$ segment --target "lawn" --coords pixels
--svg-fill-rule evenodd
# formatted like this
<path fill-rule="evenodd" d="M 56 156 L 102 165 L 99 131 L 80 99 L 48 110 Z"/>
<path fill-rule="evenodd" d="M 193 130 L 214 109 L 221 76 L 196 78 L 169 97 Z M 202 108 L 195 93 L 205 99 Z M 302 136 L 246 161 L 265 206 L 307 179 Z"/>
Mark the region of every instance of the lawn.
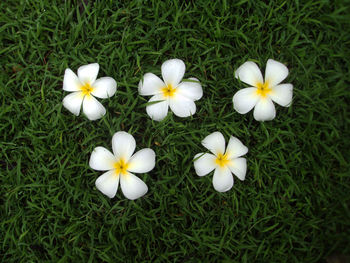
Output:
<path fill-rule="evenodd" d="M 318 0 L 292 1 L 201 1 L 111 1 L 73 1 L 5 1 L 0 3 L 0 148 L 1 203 L 0 250 L 1 262 L 333 262 L 330 257 L 350 254 L 350 108 L 350 2 Z M 150 188 L 145 196 L 134 201 L 127 200 L 119 189 L 115 198 L 110 199 L 96 189 L 95 180 L 102 173 L 89 168 L 89 159 L 94 147 L 101 146 L 111 150 L 111 138 L 116 131 L 127 131 L 135 137 L 138 150 L 149 146 L 156 152 L 156 167 L 150 172 L 139 176 Z M 261 122 L 254 120 L 252 112 L 242 116 L 233 109 L 232 98 L 237 91 L 248 86 L 235 78 L 234 71 L 246 61 L 253 60 L 263 70 L 270 57 L 288 66 L 290 74 L 285 81 L 294 85 L 293 103 L 289 109 L 276 105 L 277 115 L 273 121 Z M 171 113 L 161 122 L 152 121 L 144 109 L 149 98 L 138 95 L 138 82 L 146 72 L 152 72 L 160 76 L 161 63 L 172 58 L 182 59 L 186 65 L 185 77 L 197 77 L 202 84 L 204 95 L 197 103 L 197 113 L 190 118 L 180 118 Z M 200 141 L 214 131 L 222 132 L 227 142 L 230 135 L 237 136 L 249 149 L 247 156 L 248 168 L 245 182 L 236 179 L 233 188 L 225 193 L 215 192 L 212 183 L 212 174 L 198 178 L 193 167 L 193 156 L 205 150 Z M 83 115 L 76 117 L 62 106 L 62 100 L 67 93 L 62 90 L 64 71 L 69 68 L 76 72 L 79 66 L 96 62 L 100 64 L 99 77 L 111 76 L 118 82 L 118 90 L 113 98 L 101 100 L 108 113 L 100 120 L 90 121 Z"/>

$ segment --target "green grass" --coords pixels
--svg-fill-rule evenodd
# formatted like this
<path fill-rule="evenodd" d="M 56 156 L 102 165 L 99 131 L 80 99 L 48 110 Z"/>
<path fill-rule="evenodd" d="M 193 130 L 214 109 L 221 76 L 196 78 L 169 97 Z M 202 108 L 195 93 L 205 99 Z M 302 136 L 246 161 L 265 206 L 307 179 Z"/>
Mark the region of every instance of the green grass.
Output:
<path fill-rule="evenodd" d="M 0 148 L 1 198 L 0 251 L 2 262 L 324 262 L 333 254 L 350 254 L 350 183 L 349 179 L 350 71 L 350 2 L 317 0 L 293 1 L 180 1 L 119 1 L 91 1 L 83 13 L 75 1 L 2 1 L 0 7 Z M 120 190 L 112 201 L 95 189 L 94 181 L 102 173 L 89 169 L 88 162 L 93 148 L 100 145 L 110 149 L 112 135 L 121 129 L 134 135 L 138 148 L 151 147 L 157 154 L 155 170 L 141 176 L 150 189 L 147 195 L 135 201 L 126 200 Z M 277 116 L 273 121 L 262 123 L 254 120 L 252 114 L 241 115 L 233 110 L 232 97 L 236 91 L 246 86 L 234 78 L 234 70 L 247 60 L 255 60 L 263 70 L 269 57 L 287 64 L 290 73 L 286 81 L 294 84 L 293 105 L 289 108 L 277 107 Z M 187 66 L 185 77 L 197 77 L 203 83 L 204 97 L 196 103 L 198 111 L 193 117 L 182 119 L 170 114 L 163 122 L 153 122 L 144 111 L 147 98 L 138 95 L 137 84 L 145 72 L 160 74 L 161 63 L 170 58 L 181 58 Z M 249 147 L 247 176 L 244 182 L 237 180 L 230 192 L 218 193 L 212 187 L 212 175 L 200 178 L 195 173 L 192 160 L 194 155 L 204 150 L 200 143 L 205 136 L 217 130 L 223 133 L 226 140 L 233 134 Z M 75 72 L 79 66 L 94 62 L 100 63 L 100 76 L 111 76 L 119 83 L 115 97 L 102 101 L 108 112 L 103 119 L 93 122 L 83 116 L 75 117 L 62 106 L 62 99 L 67 93 L 62 90 L 64 70 L 69 67 Z"/>

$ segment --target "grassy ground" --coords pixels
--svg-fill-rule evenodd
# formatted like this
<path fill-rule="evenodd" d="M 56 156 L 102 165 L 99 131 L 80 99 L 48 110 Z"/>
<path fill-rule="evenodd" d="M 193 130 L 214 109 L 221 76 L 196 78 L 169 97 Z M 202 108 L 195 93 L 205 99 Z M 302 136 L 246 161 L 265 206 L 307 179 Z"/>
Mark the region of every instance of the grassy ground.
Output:
<path fill-rule="evenodd" d="M 313 262 L 324 262 L 333 254 L 350 254 L 349 240 L 350 232 L 349 134 L 350 14 L 349 1 L 306 0 L 302 1 L 182 1 L 182 5 L 174 1 L 91 1 L 85 10 L 73 1 L 2 1 L 0 5 L 0 100 L 0 148 L 1 198 L 0 251 L 3 262 Z M 148 146 L 155 150 L 157 156 L 156 169 L 140 177 L 150 186 L 146 197 L 133 201 L 126 200 L 120 191 L 112 201 L 95 189 L 94 182 L 101 173 L 89 168 L 88 161 L 94 146 L 110 147 L 113 133 L 121 130 L 131 132 L 137 140 L 137 150 Z M 291 108 L 277 107 L 277 119 L 264 123 L 255 121 L 251 113 L 243 116 L 233 110 L 232 97 L 237 90 L 246 87 L 234 78 L 234 70 L 248 59 L 256 61 L 263 69 L 268 58 L 284 62 L 291 71 L 286 81 L 294 84 L 294 98 Z M 153 72 L 159 75 L 162 62 L 171 58 L 182 58 L 187 66 L 185 77 L 198 77 L 203 84 L 204 96 L 197 104 L 198 112 L 191 118 L 181 119 L 171 114 L 162 122 L 152 122 L 145 112 L 146 98 L 138 95 L 137 84 L 144 73 Z M 192 159 L 195 154 L 204 150 L 200 143 L 205 136 L 218 130 L 228 139 L 230 135 L 238 136 L 249 148 L 247 177 L 244 182 L 237 180 L 231 191 L 222 194 L 215 191 L 211 183 L 212 175 L 202 178 L 195 175 Z M 100 76 L 112 76 L 118 81 L 118 91 L 112 99 L 102 101 L 108 112 L 103 119 L 93 122 L 82 116 L 76 117 L 62 107 L 63 92 L 62 85 L 64 70 L 69 67 L 75 71 L 81 65 L 93 62 L 100 63 Z"/>

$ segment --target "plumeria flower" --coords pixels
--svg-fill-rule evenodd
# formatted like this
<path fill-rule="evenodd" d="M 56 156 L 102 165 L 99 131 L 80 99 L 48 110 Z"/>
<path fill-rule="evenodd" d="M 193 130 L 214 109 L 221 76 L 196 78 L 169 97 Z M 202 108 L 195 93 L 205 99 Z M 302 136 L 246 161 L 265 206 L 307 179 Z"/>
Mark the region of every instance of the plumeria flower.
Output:
<path fill-rule="evenodd" d="M 235 73 L 236 78 L 254 87 L 244 88 L 236 93 L 233 98 L 234 109 L 241 114 L 245 114 L 254 108 L 254 118 L 258 121 L 265 121 L 275 119 L 276 113 L 273 101 L 282 106 L 289 107 L 292 100 L 293 90 L 293 84 L 280 84 L 288 75 L 289 72 L 287 67 L 281 63 L 271 59 L 270 58 L 267 62 L 265 74 L 265 82 L 261 72 L 256 63 L 250 61 L 246 62 L 237 69 Z"/>
<path fill-rule="evenodd" d="M 103 77 L 96 80 L 100 66 L 96 63 L 80 66 L 78 69 L 78 76 L 69 68 L 65 70 L 63 85 L 63 90 L 72 92 L 63 99 L 63 106 L 76 116 L 79 116 L 81 105 L 83 105 L 83 111 L 89 120 L 95 120 L 100 118 L 105 115 L 106 111 L 102 104 L 93 97 L 104 98 L 108 98 L 114 95 L 116 91 L 117 85 L 116 81 L 110 77 Z"/>
<path fill-rule="evenodd" d="M 213 179 L 213 188 L 219 192 L 225 192 L 231 189 L 234 183 L 232 173 L 238 177 L 242 181 L 245 179 L 247 166 L 246 159 L 241 157 L 248 152 L 248 148 L 242 144 L 240 140 L 235 137 L 231 136 L 227 147 L 225 151 L 225 139 L 221 132 L 214 132 L 206 137 L 202 142 L 202 145 L 208 149 L 212 153 L 200 153 L 194 156 L 194 167 L 198 176 L 205 176 L 215 169 Z"/>
<path fill-rule="evenodd" d="M 148 189 L 147 185 L 140 179 L 132 173 L 145 173 L 151 171 L 155 165 L 155 152 L 149 148 L 145 148 L 133 154 L 137 143 L 131 134 L 122 131 L 114 134 L 112 141 L 113 154 L 108 150 L 103 147 L 96 147 L 93 151 L 90 158 L 89 164 L 92 169 L 100 171 L 108 171 L 98 177 L 95 183 L 97 189 L 110 198 L 113 198 L 116 194 L 118 188 L 119 182 L 123 193 L 125 197 L 131 200 L 137 199 L 147 193 Z"/>
<path fill-rule="evenodd" d="M 138 88 L 140 95 L 147 96 L 152 96 L 149 102 L 155 102 L 152 104 L 147 106 L 146 109 L 147 114 L 154 120 L 159 121 L 163 120 L 167 115 L 169 107 L 177 117 L 187 117 L 195 114 L 196 110 L 196 106 L 194 102 L 202 97 L 203 93 L 201 85 L 197 78 L 189 78 L 190 81 L 181 82 L 185 72 L 185 65 L 183 61 L 179 59 L 172 59 L 164 62 L 161 67 L 161 70 L 163 81 L 153 73 L 146 73 L 140 82 Z"/>

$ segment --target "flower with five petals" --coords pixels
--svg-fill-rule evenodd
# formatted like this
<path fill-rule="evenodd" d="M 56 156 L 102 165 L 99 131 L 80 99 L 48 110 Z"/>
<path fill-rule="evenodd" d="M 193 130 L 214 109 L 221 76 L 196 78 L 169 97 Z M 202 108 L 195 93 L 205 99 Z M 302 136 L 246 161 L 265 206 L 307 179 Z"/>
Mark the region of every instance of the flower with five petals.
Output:
<path fill-rule="evenodd" d="M 265 121 L 274 119 L 276 115 L 275 107 L 273 101 L 282 106 L 289 107 L 292 101 L 293 89 L 293 84 L 280 84 L 288 75 L 289 72 L 287 67 L 281 63 L 271 59 L 270 58 L 267 62 L 265 74 L 265 79 L 263 79 L 262 74 L 256 63 L 250 61 L 246 62 L 237 69 L 234 76 L 242 81 L 254 87 L 245 88 L 238 91 L 233 97 L 233 102 L 235 110 L 240 114 L 244 114 L 248 112 L 254 107 L 254 118 L 258 121 Z"/>
<path fill-rule="evenodd" d="M 143 77 L 138 86 L 139 94 L 145 96 L 152 96 L 149 102 L 154 102 L 146 107 L 146 112 L 153 120 L 160 121 L 164 119 L 167 115 L 169 107 L 177 117 L 187 117 L 195 114 L 196 108 L 194 101 L 199 100 L 203 94 L 202 88 L 197 78 L 189 78 L 190 81 L 185 81 L 181 82 L 185 72 L 185 65 L 183 61 L 179 59 L 172 59 L 164 62 L 161 67 L 161 70 L 163 81 L 153 73 L 146 73 Z"/>
<path fill-rule="evenodd" d="M 145 148 L 133 154 L 136 147 L 136 143 L 134 138 L 131 134 L 121 131 L 114 134 L 112 141 L 113 154 L 108 150 L 103 147 L 96 147 L 93 151 L 90 158 L 89 164 L 92 169 L 100 171 L 108 171 L 98 177 L 95 183 L 97 189 L 110 198 L 113 198 L 116 194 L 118 188 L 119 182 L 123 193 L 125 197 L 131 200 L 137 199 L 147 193 L 148 189 L 147 185 L 140 179 L 132 173 L 145 173 L 151 171 L 155 165 L 155 152 L 149 148 Z"/>
<path fill-rule="evenodd" d="M 69 68 L 65 70 L 63 85 L 63 90 L 72 92 L 63 99 L 63 106 L 76 116 L 79 116 L 81 105 L 83 106 L 83 111 L 89 120 L 96 120 L 105 115 L 106 111 L 102 104 L 93 97 L 104 98 L 109 98 L 115 94 L 117 85 L 116 81 L 110 77 L 103 77 L 96 80 L 100 66 L 96 63 L 80 66 L 78 69 L 78 76 Z"/>
<path fill-rule="evenodd" d="M 248 152 L 248 148 L 242 144 L 240 140 L 235 137 L 231 136 L 225 151 L 225 139 L 221 132 L 215 132 L 205 137 L 201 144 L 208 149 L 212 153 L 200 153 L 194 156 L 194 167 L 198 176 L 205 176 L 215 169 L 213 179 L 213 185 L 215 190 L 219 192 L 225 192 L 231 189 L 234 183 L 232 173 L 238 177 L 242 181 L 245 179 L 247 166 L 246 159 L 241 157 Z"/>

